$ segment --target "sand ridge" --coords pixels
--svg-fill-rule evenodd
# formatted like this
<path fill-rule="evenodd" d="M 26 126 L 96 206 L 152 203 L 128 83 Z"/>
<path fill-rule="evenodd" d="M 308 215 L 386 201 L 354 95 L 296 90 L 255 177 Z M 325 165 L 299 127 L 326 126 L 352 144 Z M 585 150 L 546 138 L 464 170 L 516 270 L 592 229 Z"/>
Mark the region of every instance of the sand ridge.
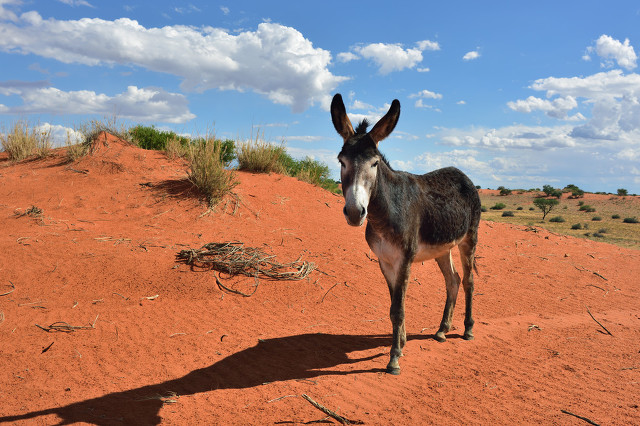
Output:
<path fill-rule="evenodd" d="M 475 341 L 462 340 L 463 303 L 459 302 L 447 343 L 433 340 L 444 307 L 445 284 L 434 261 L 414 266 L 406 304 L 408 339 L 400 377 L 385 375 L 391 333 L 388 293 L 378 266 L 364 239 L 364 228 L 349 228 L 342 215 L 343 198 L 289 177 L 237 172 L 240 204 L 224 203 L 208 215 L 196 192 L 185 183 L 185 165 L 160 153 L 135 148 L 109 135 L 99 142 L 94 153 L 75 163 L 66 163 L 60 150 L 50 158 L 11 165 L 0 156 L 0 295 L 0 346 L 0 422 L 23 424 L 242 424 L 305 423 L 326 417 L 300 396 L 304 394 L 347 418 L 373 424 L 585 423 L 562 409 L 602 424 L 640 424 L 640 295 L 640 251 L 557 235 L 541 229 L 482 221 L 480 225 L 475 306 Z M 174 259 L 179 250 L 222 241 L 240 241 L 290 261 L 301 256 L 319 267 L 307 280 L 294 282 L 263 281 L 250 299 L 223 292 L 216 285 L 211 271 L 194 270 Z M 95 327 L 66 333 L 39 329 L 60 321 L 73 325 Z M 224 281 L 243 291 L 252 288 L 252 279 Z M 41 216 L 22 215 L 33 205 L 43 210 Z M 612 335 L 590 318 L 587 309 Z"/>

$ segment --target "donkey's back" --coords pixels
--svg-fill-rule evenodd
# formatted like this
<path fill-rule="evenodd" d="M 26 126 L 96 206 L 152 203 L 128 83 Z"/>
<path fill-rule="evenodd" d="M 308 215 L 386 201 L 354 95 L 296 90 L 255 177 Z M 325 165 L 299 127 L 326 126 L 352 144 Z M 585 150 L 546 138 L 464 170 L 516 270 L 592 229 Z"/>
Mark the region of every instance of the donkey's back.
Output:
<path fill-rule="evenodd" d="M 417 177 L 422 190 L 419 196 L 426 198 L 420 205 L 423 210 L 420 232 L 421 240 L 427 240 L 433 244 L 445 243 L 459 240 L 469 233 L 477 234 L 481 213 L 481 202 L 476 188 L 470 179 L 461 171 L 454 167 L 446 167 Z"/>

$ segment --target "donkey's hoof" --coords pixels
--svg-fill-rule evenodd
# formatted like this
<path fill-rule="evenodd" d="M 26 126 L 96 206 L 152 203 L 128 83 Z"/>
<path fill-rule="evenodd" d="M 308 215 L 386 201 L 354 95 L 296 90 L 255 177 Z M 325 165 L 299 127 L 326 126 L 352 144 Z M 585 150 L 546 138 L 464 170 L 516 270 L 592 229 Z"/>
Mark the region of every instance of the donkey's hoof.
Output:
<path fill-rule="evenodd" d="M 474 340 L 474 335 L 470 332 L 465 332 L 463 336 L 463 339 L 466 340 Z"/>
<path fill-rule="evenodd" d="M 444 342 L 446 341 L 446 337 L 444 332 L 439 331 L 435 334 L 434 338 L 439 342 Z"/>
<path fill-rule="evenodd" d="M 392 366 L 388 365 L 386 369 L 386 373 L 393 375 L 400 375 L 401 370 L 399 366 Z"/>

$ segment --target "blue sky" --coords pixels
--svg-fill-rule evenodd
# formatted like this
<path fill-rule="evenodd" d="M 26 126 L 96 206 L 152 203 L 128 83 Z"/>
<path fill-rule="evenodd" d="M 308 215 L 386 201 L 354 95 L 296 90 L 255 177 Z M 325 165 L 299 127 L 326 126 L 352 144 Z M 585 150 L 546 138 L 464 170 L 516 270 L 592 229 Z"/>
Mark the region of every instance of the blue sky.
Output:
<path fill-rule="evenodd" d="M 481 187 L 535 188 L 548 184 L 560 187 L 573 183 L 586 190 L 615 192 L 619 187 L 640 194 L 640 77 L 636 50 L 640 47 L 640 3 L 633 1 L 485 1 L 413 2 L 344 1 L 300 2 L 241 0 L 230 2 L 157 0 L 153 2 L 81 0 L 0 0 L 0 130 L 20 119 L 51 126 L 57 136 L 91 119 L 117 118 L 131 124 L 141 123 L 188 134 L 202 134 L 212 130 L 221 138 L 246 139 L 259 132 L 270 142 L 283 143 L 294 157 L 310 156 L 327 163 L 338 177 L 337 153 L 343 143 L 331 125 L 328 107 L 333 93 L 342 93 L 352 121 L 379 119 L 394 98 L 400 99 L 402 111 L 396 131 L 379 146 L 395 168 L 420 173 L 451 165 L 461 168 Z"/>

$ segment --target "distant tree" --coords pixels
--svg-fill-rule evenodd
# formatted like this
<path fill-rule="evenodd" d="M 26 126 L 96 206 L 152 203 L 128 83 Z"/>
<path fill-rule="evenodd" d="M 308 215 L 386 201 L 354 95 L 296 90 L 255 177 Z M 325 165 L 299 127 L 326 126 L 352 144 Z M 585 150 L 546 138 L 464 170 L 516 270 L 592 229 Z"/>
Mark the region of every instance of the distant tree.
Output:
<path fill-rule="evenodd" d="M 512 192 L 512 190 L 502 187 L 500 190 L 500 195 L 503 196 L 507 196 L 511 194 Z"/>
<path fill-rule="evenodd" d="M 543 213 L 543 218 L 543 222 L 546 216 L 553 208 L 554 207 L 560 203 L 557 199 L 535 198 L 533 202 L 535 206 L 539 208 Z"/>
<path fill-rule="evenodd" d="M 555 189 L 553 186 L 549 185 L 544 185 L 542 189 L 542 190 L 547 196 L 551 196 L 555 190 Z"/>
<path fill-rule="evenodd" d="M 571 197 L 573 198 L 577 198 L 584 197 L 584 191 L 581 189 L 577 187 L 571 189 L 572 195 Z"/>
<path fill-rule="evenodd" d="M 619 188 L 617 191 L 618 196 L 626 196 L 628 195 L 628 191 L 627 190 L 623 188 Z"/>

